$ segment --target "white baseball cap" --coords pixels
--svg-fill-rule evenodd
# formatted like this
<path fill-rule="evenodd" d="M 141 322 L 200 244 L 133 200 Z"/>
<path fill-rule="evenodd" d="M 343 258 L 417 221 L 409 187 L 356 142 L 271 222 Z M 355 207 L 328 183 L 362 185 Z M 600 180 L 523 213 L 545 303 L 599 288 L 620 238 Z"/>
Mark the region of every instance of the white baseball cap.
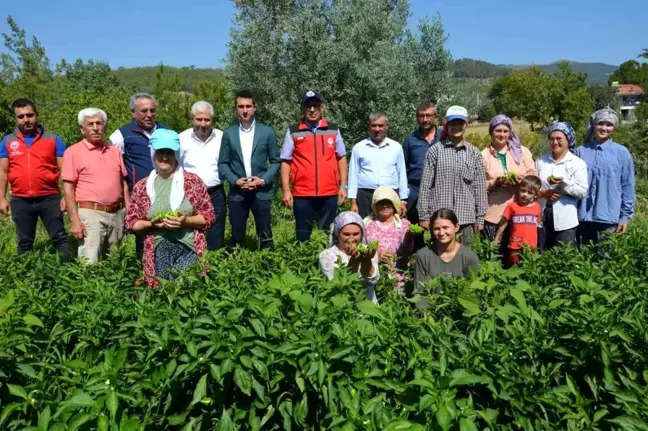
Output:
<path fill-rule="evenodd" d="M 448 108 L 446 115 L 446 119 L 448 122 L 459 119 L 468 122 L 468 111 L 463 107 L 454 105 Z"/>

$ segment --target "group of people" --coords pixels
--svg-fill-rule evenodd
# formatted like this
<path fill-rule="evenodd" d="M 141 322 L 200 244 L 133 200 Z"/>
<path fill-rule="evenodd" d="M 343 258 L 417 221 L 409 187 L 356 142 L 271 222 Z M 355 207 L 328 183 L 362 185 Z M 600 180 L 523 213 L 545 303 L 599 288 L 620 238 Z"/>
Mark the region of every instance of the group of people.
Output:
<path fill-rule="evenodd" d="M 144 277 L 149 286 L 159 285 L 155 277 L 172 279 L 175 272 L 197 262 L 206 251 L 225 247 L 225 221 L 228 211 L 232 234 L 228 248 L 243 244 L 250 211 L 254 217 L 259 249 L 273 249 L 271 205 L 279 172 L 283 203 L 294 212 L 297 241 L 308 241 L 314 227 L 331 231 L 330 246 L 320 254 L 320 267 L 328 279 L 334 277 L 334 268 L 342 264 L 359 273 L 366 284 L 368 297 L 377 302 L 373 288 L 379 276 L 378 265 L 384 264 L 396 287 L 403 287 L 403 271 L 416 251 L 415 281 L 440 274 L 466 276 L 477 264 L 477 256 L 466 247 L 480 231 L 501 245 L 507 264 L 513 265 L 522 246 L 550 248 L 560 243 L 598 241 L 603 231 L 625 232 L 634 208 L 634 166 L 629 152 L 610 138 L 620 119 L 610 108 L 593 113 L 586 143 L 577 149 L 574 131 L 568 123 L 556 123 L 549 128 L 550 152 L 535 162 L 529 150 L 520 144 L 509 118 L 500 114 L 490 122 L 491 145 L 481 152 L 463 138 L 469 121 L 467 110 L 458 106 L 449 107 L 441 128 L 437 126 L 437 109 L 431 104 L 421 104 L 416 111 L 417 128 L 402 144 L 388 137 L 389 121 L 384 111 L 369 114 L 367 138 L 354 145 L 349 159 L 340 129 L 323 117 L 323 97 L 313 90 L 301 96 L 302 119 L 287 130 L 280 150 L 274 131 L 255 119 L 256 103 L 251 91 L 237 91 L 233 103 L 239 123 L 221 132 L 213 126 L 213 106 L 202 100 L 191 107 L 192 127 L 179 134 L 156 121 L 156 99 L 148 93 L 134 94 L 129 101 L 132 122 L 118 128 L 106 139 L 107 115 L 101 109 L 87 108 L 77 114 L 82 140 L 69 147 L 39 123 L 37 109 L 29 99 L 17 99 L 11 106 L 18 130 L 0 140 L 0 213 L 13 215 L 19 255 L 32 249 L 39 217 L 64 260 L 72 260 L 62 215 L 69 213 L 70 231 L 78 243 L 78 256 L 92 263 L 100 261 L 127 231 L 135 235 L 138 258 L 143 259 Z M 419 231 L 410 228 L 415 224 L 432 232 L 433 242 L 427 248 Z M 338 208 L 349 198 L 352 210 L 338 214 Z M 379 246 L 361 251 L 362 245 L 377 241 Z M 11 184 L 11 203 L 6 199 L 7 185 Z M 229 182 L 228 196 L 222 187 Z"/>
<path fill-rule="evenodd" d="M 463 138 L 470 120 L 464 107 L 453 106 L 448 109 L 441 128 L 435 126 L 437 114 L 433 105 L 423 104 L 417 108 L 418 129 L 406 138 L 403 146 L 385 137 L 382 125 L 375 122 L 376 118 L 387 118 L 383 114 L 370 116 L 370 138 L 353 147 L 349 175 L 349 197 L 356 198 L 349 212 L 342 213 L 335 219 L 329 247 L 320 254 L 320 269 L 329 279 L 333 277 L 335 268 L 344 265 L 360 275 L 367 289 L 367 297 L 377 303 L 374 288 L 380 273 L 378 269 L 381 263 L 388 266 L 386 273 L 395 280 L 395 287 L 403 286 L 402 270 L 410 263 L 408 257 L 415 252 L 414 288 L 419 289 L 424 279 L 441 275 L 468 277 L 478 266 L 478 257 L 468 247 L 477 233 L 498 244 L 505 268 L 517 265 L 522 249 L 547 250 L 562 244 L 584 245 L 601 241 L 606 232 L 624 233 L 634 213 L 635 185 L 633 158 L 627 148 L 613 141 L 612 134 L 619 124 L 619 117 L 614 110 L 607 108 L 593 112 L 584 145 L 577 147 L 575 130 L 566 122 L 553 123 L 548 130 L 549 151 L 535 162 L 530 150 L 522 145 L 514 130 L 511 119 L 503 115 L 496 115 L 488 125 L 492 143 L 481 152 Z M 410 223 L 417 223 L 432 233 L 432 242 L 426 246 L 420 229 L 409 229 Z M 374 251 L 361 246 L 379 240 L 379 245 Z"/>

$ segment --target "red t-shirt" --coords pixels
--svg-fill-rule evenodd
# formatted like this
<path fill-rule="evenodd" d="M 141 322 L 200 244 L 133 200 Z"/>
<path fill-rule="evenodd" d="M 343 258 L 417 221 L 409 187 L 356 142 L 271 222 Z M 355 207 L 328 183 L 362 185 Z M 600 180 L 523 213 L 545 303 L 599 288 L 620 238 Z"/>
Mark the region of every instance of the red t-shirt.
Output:
<path fill-rule="evenodd" d="M 509 248 L 514 250 L 521 249 L 523 245 L 537 247 L 538 243 L 538 227 L 541 222 L 541 208 L 539 202 L 534 202 L 526 206 L 521 206 L 513 200 L 509 203 L 504 212 L 503 215 L 508 221 L 510 225 L 510 235 Z"/>

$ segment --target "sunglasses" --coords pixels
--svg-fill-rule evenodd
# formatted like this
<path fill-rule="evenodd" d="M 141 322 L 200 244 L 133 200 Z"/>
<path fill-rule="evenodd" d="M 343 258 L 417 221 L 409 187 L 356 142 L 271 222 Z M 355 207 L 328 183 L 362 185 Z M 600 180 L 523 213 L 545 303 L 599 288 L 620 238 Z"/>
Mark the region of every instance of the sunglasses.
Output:
<path fill-rule="evenodd" d="M 16 118 L 20 119 L 29 118 L 34 118 L 36 114 L 34 113 L 28 113 L 26 114 L 20 114 L 16 115 Z"/>
<path fill-rule="evenodd" d="M 133 110 L 136 111 L 142 114 L 151 113 L 156 113 L 156 108 L 148 108 L 150 109 L 147 109 Z"/>

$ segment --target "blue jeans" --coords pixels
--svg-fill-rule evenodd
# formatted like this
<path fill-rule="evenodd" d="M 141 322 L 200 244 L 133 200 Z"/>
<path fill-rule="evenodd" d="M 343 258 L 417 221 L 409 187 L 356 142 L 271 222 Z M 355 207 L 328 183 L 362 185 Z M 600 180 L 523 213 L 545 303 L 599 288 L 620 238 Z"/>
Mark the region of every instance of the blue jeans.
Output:
<path fill-rule="evenodd" d="M 206 231 L 207 250 L 216 250 L 222 248 L 224 244 L 225 229 L 226 221 L 226 203 L 225 194 L 222 185 L 208 188 L 208 193 L 215 212 L 215 223 Z"/>
<path fill-rule="evenodd" d="M 61 197 L 57 194 L 47 196 L 27 198 L 13 196 L 11 200 L 11 206 L 12 218 L 14 222 L 17 235 L 17 253 L 20 255 L 32 250 L 34 243 L 36 233 L 37 223 L 39 216 L 48 233 L 52 243 L 61 255 L 63 260 L 67 262 L 71 260 L 71 256 L 63 219 L 63 214 L 60 208 L 60 203 Z"/>
<path fill-rule="evenodd" d="M 252 192 L 247 192 L 243 200 L 229 200 L 229 217 L 232 229 L 230 247 L 241 246 L 246 235 L 247 221 L 251 210 L 254 218 L 257 235 L 259 239 L 259 249 L 263 250 L 267 249 L 271 251 L 274 247 L 271 226 L 271 201 L 267 200 L 261 200 L 256 197 L 256 193 Z"/>
<path fill-rule="evenodd" d="M 338 195 L 328 197 L 295 197 L 293 201 L 293 208 L 296 224 L 296 237 L 298 242 L 304 242 L 309 240 L 316 221 L 320 229 L 327 231 L 329 230 L 337 215 L 337 208 Z"/>

